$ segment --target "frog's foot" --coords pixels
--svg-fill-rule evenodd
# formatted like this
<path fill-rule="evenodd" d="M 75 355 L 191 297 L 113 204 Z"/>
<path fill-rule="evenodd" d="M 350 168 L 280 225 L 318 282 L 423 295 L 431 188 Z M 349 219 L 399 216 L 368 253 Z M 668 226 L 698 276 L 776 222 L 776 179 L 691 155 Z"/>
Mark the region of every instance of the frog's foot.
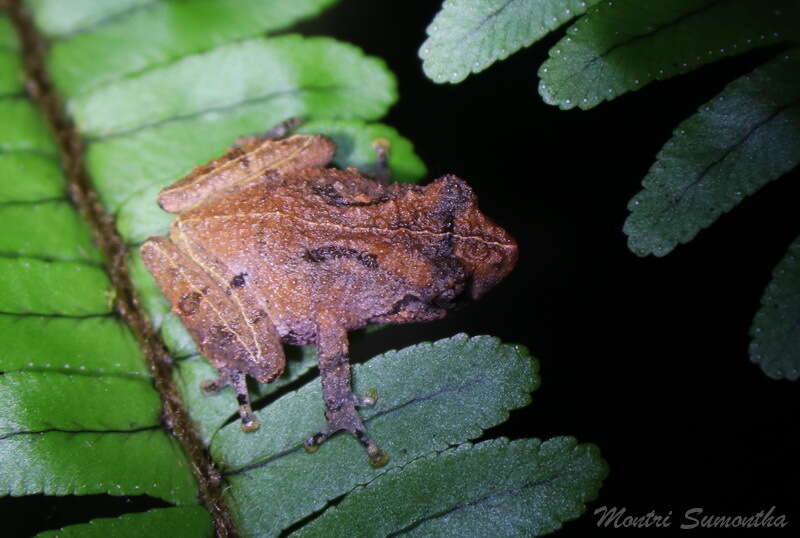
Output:
<path fill-rule="evenodd" d="M 366 451 L 371 465 L 376 468 L 381 467 L 389 461 L 389 456 L 379 448 L 377 444 L 371 440 L 357 412 L 355 402 L 357 400 L 369 400 L 361 405 L 373 405 L 375 400 L 369 397 L 361 398 L 354 396 L 350 403 L 336 409 L 327 409 L 326 414 L 328 424 L 320 431 L 304 441 L 304 446 L 307 452 L 314 452 L 320 444 L 333 434 L 341 430 L 346 430 L 353 434 Z"/>
<path fill-rule="evenodd" d="M 241 148 L 246 147 L 258 142 L 265 140 L 275 140 L 283 138 L 287 136 L 303 123 L 303 119 L 298 117 L 293 117 L 273 127 L 260 135 L 243 137 L 237 138 L 234 143 L 234 147 Z"/>
<path fill-rule="evenodd" d="M 381 137 L 372 141 L 372 147 L 376 153 L 377 157 L 377 166 L 375 174 L 375 179 L 380 183 L 384 185 L 391 183 L 391 178 L 388 160 L 388 153 L 390 146 L 390 142 L 387 138 Z"/>
<path fill-rule="evenodd" d="M 283 138 L 287 136 L 305 121 L 299 117 L 292 117 L 271 128 L 259 137 L 263 139 L 276 139 Z"/>
<path fill-rule="evenodd" d="M 216 380 L 206 380 L 201 383 L 201 391 L 207 396 L 215 394 L 225 386 L 231 385 L 234 390 L 239 406 L 239 413 L 241 420 L 241 429 L 246 432 L 256 431 L 260 426 L 260 422 L 255 416 L 252 410 L 247 389 L 245 374 L 239 371 L 234 371 L 230 372 L 222 372 Z"/>
<path fill-rule="evenodd" d="M 234 371 L 230 374 L 231 384 L 234 389 L 239 407 L 239 413 L 241 420 L 241 429 L 245 432 L 251 432 L 257 430 L 260 426 L 260 422 L 255 416 L 252 410 L 248 393 L 245 374 L 239 371 Z"/>

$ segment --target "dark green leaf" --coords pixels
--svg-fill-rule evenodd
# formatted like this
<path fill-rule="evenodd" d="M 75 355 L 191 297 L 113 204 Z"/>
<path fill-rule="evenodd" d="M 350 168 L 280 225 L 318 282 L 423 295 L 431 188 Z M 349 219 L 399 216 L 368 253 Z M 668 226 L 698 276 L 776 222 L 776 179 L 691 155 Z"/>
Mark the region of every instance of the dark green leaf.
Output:
<path fill-rule="evenodd" d="M 502 60 L 522 48 L 527 47 L 574 17 L 585 12 L 587 7 L 601 0 L 446 0 L 427 30 L 428 38 L 421 47 L 419 54 L 422 59 L 424 72 L 432 81 L 457 83 L 463 80 L 470 74 L 482 71 L 498 60 Z"/>
<path fill-rule="evenodd" d="M 146 512 L 126 514 L 116 518 L 95 519 L 85 524 L 68 526 L 55 531 L 48 531 L 38 534 L 36 538 L 137 538 L 158 536 L 180 538 L 211 538 L 214 534 L 213 524 L 207 512 L 199 506 L 183 506 L 155 509 Z"/>
<path fill-rule="evenodd" d="M 602 3 L 591 9 L 567 31 L 567 35 L 550 50 L 550 59 L 543 63 L 539 71 L 541 78 L 539 90 L 545 101 L 565 109 L 576 107 L 587 109 L 627 92 L 641 88 L 655 80 L 661 80 L 693 70 L 700 66 L 756 48 L 799 38 L 800 4 L 794 0 L 674 0 L 667 2 L 642 2 L 638 0 L 616 0 Z"/>
<path fill-rule="evenodd" d="M 577 518 L 585 509 L 585 503 L 595 499 L 607 471 L 605 463 L 594 445 L 578 445 L 573 438 L 561 437 L 542 442 L 533 438 L 510 442 L 504 439 L 491 440 L 473 446 L 469 444 L 415 460 L 404 467 L 387 472 L 368 484 L 355 489 L 337 506 L 330 508 L 291 536 L 306 537 L 346 536 L 355 528 L 363 536 L 411 536 L 444 537 L 479 536 L 515 537 L 540 536 L 557 530 L 566 521 Z"/>
<path fill-rule="evenodd" d="M 43 493 L 47 495 L 90 494 L 106 493 L 112 495 L 145 494 L 178 504 L 197 504 L 197 488 L 186 459 L 179 445 L 162 428 L 125 432 L 70 432 L 50 431 L 46 433 L 22 433 L 0 440 L 0 496 L 9 495 L 16 496 Z"/>
<path fill-rule="evenodd" d="M 263 425 L 257 432 L 244 434 L 237 423 L 228 425 L 217 434 L 211 446 L 212 454 L 221 467 L 229 488 L 225 490 L 242 534 L 273 534 L 320 508 L 328 501 L 394 468 L 398 468 L 418 457 L 479 436 L 483 430 L 505 420 L 510 409 L 523 406 L 530 401 L 529 393 L 539 384 L 535 363 L 522 346 L 503 345 L 495 338 L 457 336 L 431 344 L 427 343 L 384 354 L 354 368 L 353 376 L 356 393 L 375 388 L 380 395 L 375 407 L 361 411 L 372 436 L 392 458 L 385 468 L 375 469 L 368 465 L 362 449 L 351 435 L 338 435 L 327 441 L 313 454 L 304 453 L 301 442 L 324 425 L 322 401 L 318 379 L 257 413 Z M 279 490 L 281 495 L 270 495 L 270 503 L 263 502 L 266 495 Z"/>
<path fill-rule="evenodd" d="M 752 341 L 750 345 L 750 356 L 752 361 L 758 363 L 767 375 L 776 379 L 788 379 L 793 381 L 800 378 L 800 238 L 796 238 L 789 248 L 787 253 L 775 268 L 771 279 L 761 299 L 761 307 L 755 317 L 751 330 Z"/>
<path fill-rule="evenodd" d="M 660 256 L 667 254 L 679 243 L 685 243 L 748 195 L 795 167 L 800 160 L 800 50 L 795 48 L 779 55 L 776 59 L 732 83 L 697 113 L 678 126 L 672 139 L 665 145 L 643 183 L 644 189 L 632 199 L 628 206 L 631 211 L 624 228 L 631 250 L 640 255 L 653 254 Z"/>

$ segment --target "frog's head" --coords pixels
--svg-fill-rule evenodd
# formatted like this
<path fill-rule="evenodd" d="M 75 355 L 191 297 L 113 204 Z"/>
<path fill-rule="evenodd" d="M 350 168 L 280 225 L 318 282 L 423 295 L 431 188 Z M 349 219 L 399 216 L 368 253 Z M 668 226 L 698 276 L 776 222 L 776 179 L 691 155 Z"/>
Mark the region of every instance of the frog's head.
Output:
<path fill-rule="evenodd" d="M 452 258 L 463 267 L 466 286 L 464 290 L 473 299 L 477 299 L 507 276 L 515 266 L 518 256 L 518 248 L 515 240 L 502 228 L 495 224 L 480 211 L 477 204 L 477 198 L 469 185 L 455 176 L 444 176 L 427 187 L 437 192 L 439 204 L 437 210 L 451 239 Z M 443 290 L 442 294 L 444 300 L 453 291 Z"/>

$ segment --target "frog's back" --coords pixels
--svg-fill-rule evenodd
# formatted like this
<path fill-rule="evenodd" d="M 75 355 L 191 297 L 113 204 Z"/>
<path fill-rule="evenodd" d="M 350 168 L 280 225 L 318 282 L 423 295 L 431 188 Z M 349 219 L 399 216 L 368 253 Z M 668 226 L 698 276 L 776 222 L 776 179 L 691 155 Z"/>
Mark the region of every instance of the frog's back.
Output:
<path fill-rule="evenodd" d="M 263 180 L 213 203 L 204 204 L 181 215 L 173 228 L 173 235 L 191 239 L 225 266 L 228 278 L 245 273 L 251 290 L 266 297 L 266 306 L 281 336 L 307 334 L 309 321 L 320 309 L 334 310 L 349 330 L 373 322 L 399 322 L 438 318 L 464 288 L 470 273 L 456 257 L 460 239 L 482 240 L 470 230 L 458 230 L 457 216 L 475 204 L 472 190 L 460 180 L 448 177 L 425 187 L 397 184 L 384 186 L 355 170 L 308 169 L 281 176 L 265 174 Z M 298 335 L 288 339 L 302 341 Z"/>

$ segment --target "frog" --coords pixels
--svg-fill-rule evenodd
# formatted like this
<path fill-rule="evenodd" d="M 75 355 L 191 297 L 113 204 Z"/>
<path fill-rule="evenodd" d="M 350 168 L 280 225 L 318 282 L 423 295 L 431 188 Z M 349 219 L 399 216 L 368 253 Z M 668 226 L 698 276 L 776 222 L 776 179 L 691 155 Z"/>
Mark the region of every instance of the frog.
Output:
<path fill-rule="evenodd" d="M 390 181 L 388 161 L 389 143 L 384 138 L 374 141 L 378 170 L 370 175 L 353 167 L 342 169 L 331 166 L 337 148 L 333 140 L 323 135 L 293 133 L 297 121 L 291 120 L 263 134 L 239 139 L 220 157 L 197 168 L 159 193 L 157 202 L 165 211 L 176 214 L 167 236 L 153 236 L 141 245 L 142 260 L 202 353 L 218 371 L 219 377 L 202 383 L 203 392 L 210 395 L 229 385 L 236 395 L 242 431 L 249 432 L 260 428 L 248 395 L 247 376 L 263 384 L 275 380 L 285 369 L 284 345 L 316 345 L 326 425 L 302 442 L 310 452 L 336 432 L 347 431 L 362 445 L 372 466 L 384 465 L 389 457 L 369 435 L 358 409 L 375 404 L 377 392 L 355 395 L 352 389 L 348 333 L 371 325 L 433 321 L 444 317 L 448 310 L 468 299 L 478 299 L 511 272 L 519 255 L 516 241 L 480 211 L 474 191 L 463 179 L 449 173 L 424 186 Z"/>

